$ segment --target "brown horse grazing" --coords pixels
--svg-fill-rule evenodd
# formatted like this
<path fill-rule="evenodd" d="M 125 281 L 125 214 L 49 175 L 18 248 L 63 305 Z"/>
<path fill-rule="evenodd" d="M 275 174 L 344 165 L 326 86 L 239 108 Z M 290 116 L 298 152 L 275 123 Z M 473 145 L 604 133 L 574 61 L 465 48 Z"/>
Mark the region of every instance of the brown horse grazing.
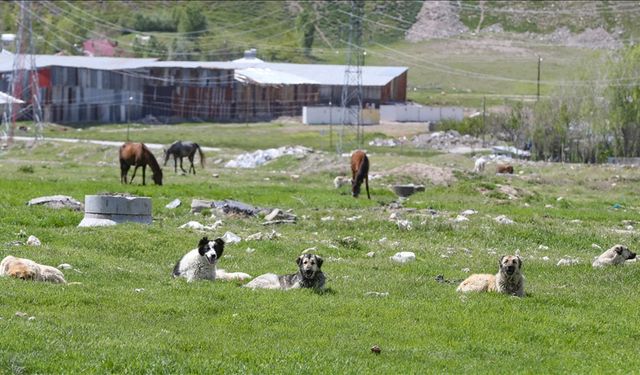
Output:
<path fill-rule="evenodd" d="M 193 163 L 196 151 L 198 152 L 200 156 L 201 165 L 204 169 L 205 158 L 203 153 L 200 147 L 197 143 L 191 142 L 176 141 L 165 151 L 164 162 L 165 167 L 172 154 L 174 161 L 174 170 L 177 174 L 177 159 L 180 158 L 180 168 L 184 173 L 188 173 L 193 171 L 194 176 L 196 173 L 195 168 Z M 189 172 L 185 171 L 183 167 L 183 157 L 188 157 L 190 164 Z"/>
<path fill-rule="evenodd" d="M 364 181 L 365 183 L 367 194 L 368 199 L 371 199 L 369 194 L 368 177 L 369 167 L 370 165 L 369 160 L 364 151 L 358 150 L 352 154 L 351 160 L 352 178 L 352 196 L 357 198 L 360 193 L 361 183 Z"/>
<path fill-rule="evenodd" d="M 129 182 L 132 183 L 138 167 L 142 167 L 142 173 L 143 185 L 146 185 L 145 176 L 146 167 L 148 164 L 153 172 L 152 178 L 155 184 L 162 185 L 162 171 L 152 152 L 142 143 L 133 143 L 127 142 L 120 147 L 119 154 L 121 173 L 121 183 L 127 184 L 127 175 L 131 166 L 136 166 Z"/>

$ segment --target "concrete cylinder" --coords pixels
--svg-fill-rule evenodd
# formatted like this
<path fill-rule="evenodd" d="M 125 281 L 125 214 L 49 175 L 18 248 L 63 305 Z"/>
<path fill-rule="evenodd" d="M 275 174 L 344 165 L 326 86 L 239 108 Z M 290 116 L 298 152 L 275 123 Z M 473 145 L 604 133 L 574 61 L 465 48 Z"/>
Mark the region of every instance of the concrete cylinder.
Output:
<path fill-rule="evenodd" d="M 114 225 L 125 222 L 134 222 L 148 224 L 152 224 L 152 203 L 150 198 L 146 197 L 138 197 L 111 195 L 85 195 L 85 216 L 78 226 L 80 227 L 99 226 L 107 226 Z"/>

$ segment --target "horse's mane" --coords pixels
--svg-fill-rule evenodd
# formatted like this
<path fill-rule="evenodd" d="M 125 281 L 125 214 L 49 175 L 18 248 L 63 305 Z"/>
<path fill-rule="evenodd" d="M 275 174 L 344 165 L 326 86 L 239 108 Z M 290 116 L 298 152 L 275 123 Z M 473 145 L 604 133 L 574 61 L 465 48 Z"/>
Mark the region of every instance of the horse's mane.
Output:
<path fill-rule="evenodd" d="M 360 185 L 367 176 L 368 172 L 368 159 L 366 155 L 363 155 L 363 157 L 358 169 L 356 176 L 356 183 Z"/>
<path fill-rule="evenodd" d="M 154 174 L 158 173 L 162 174 L 161 169 L 155 157 L 152 152 L 148 149 L 146 145 L 142 143 L 143 152 L 148 155 L 147 161 L 151 168 Z"/>

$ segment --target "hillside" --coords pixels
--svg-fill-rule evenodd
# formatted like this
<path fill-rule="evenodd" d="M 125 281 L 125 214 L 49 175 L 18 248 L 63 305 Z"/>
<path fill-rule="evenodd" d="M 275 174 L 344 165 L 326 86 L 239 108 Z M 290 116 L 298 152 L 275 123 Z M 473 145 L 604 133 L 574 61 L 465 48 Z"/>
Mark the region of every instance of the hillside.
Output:
<path fill-rule="evenodd" d="M 544 96 L 577 71 L 576 67 L 593 65 L 624 45 L 633 44 L 640 35 L 638 3 L 622 1 L 428 1 L 385 1 L 363 2 L 362 41 L 366 53 L 365 64 L 410 66 L 410 99 L 421 102 L 479 106 L 483 97 L 496 104 L 508 99 L 529 99 L 537 93 L 537 61 L 542 62 L 541 92 Z M 125 56 L 155 57 L 171 60 L 228 60 L 240 57 L 245 49 L 257 48 L 259 57 L 268 61 L 306 62 L 343 64 L 346 59 L 351 3 L 344 1 L 287 1 L 240 1 L 133 1 L 127 2 L 93 1 L 84 2 L 46 1 L 31 3 L 30 15 L 32 19 L 37 53 L 82 54 L 82 42 L 90 38 L 107 38 L 117 43 L 118 53 Z M 0 7 L 0 31 L 16 33 L 19 10 L 18 3 L 1 2 Z"/>

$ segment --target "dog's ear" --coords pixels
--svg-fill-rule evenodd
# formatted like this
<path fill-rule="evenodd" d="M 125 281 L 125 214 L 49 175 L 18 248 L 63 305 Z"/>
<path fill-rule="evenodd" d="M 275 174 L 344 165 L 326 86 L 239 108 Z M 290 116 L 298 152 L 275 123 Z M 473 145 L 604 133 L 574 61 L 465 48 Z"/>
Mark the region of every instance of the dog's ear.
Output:
<path fill-rule="evenodd" d="M 507 256 L 505 255 L 504 255 L 500 257 L 499 262 L 499 266 L 501 266 L 504 258 Z"/>
<path fill-rule="evenodd" d="M 522 258 L 518 255 L 516 255 L 516 257 L 518 260 L 518 268 L 522 270 L 523 264 Z"/>
<path fill-rule="evenodd" d="M 300 266 L 302 263 L 304 255 L 300 255 L 296 260 L 297 265 Z"/>
<path fill-rule="evenodd" d="M 221 257 L 224 250 L 225 241 L 221 238 L 216 238 L 214 241 L 214 249 L 216 253 L 217 258 L 219 258 Z"/>
<path fill-rule="evenodd" d="M 208 237 L 204 236 L 199 242 L 198 246 L 198 250 L 200 255 L 203 256 L 206 251 L 206 247 L 209 242 Z"/>
<path fill-rule="evenodd" d="M 321 267 L 323 263 L 323 259 L 319 256 L 315 255 L 318 268 L 322 268 Z"/>
<path fill-rule="evenodd" d="M 620 245 L 616 245 L 614 248 L 615 252 L 619 255 L 621 255 L 622 254 L 624 250 L 624 246 Z"/>

